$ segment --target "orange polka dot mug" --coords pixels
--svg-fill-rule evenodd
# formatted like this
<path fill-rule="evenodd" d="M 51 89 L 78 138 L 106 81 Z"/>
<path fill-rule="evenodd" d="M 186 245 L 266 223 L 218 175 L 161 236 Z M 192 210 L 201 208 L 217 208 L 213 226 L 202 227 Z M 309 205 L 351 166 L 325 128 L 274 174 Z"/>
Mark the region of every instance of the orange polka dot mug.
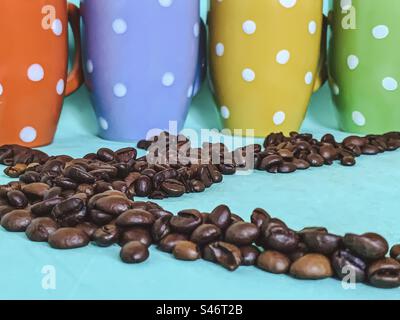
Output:
<path fill-rule="evenodd" d="M 46 145 L 52 142 L 56 129 L 64 96 L 69 95 L 79 88 L 83 81 L 83 75 L 81 65 L 80 40 L 80 21 L 79 10 L 74 4 L 67 4 L 67 0 L 30 0 L 26 1 L 0 0 L 0 38 L 3 44 L 0 54 L 0 144 L 19 144 L 32 147 Z M 74 65 L 68 76 L 68 18 L 73 28 L 76 48 Z"/>
<path fill-rule="evenodd" d="M 399 38 L 400 34 L 400 0 L 382 0 L 378 2 L 373 0 L 339 0 L 334 2 L 333 9 L 330 14 L 330 23 L 332 31 L 331 43 L 329 51 L 329 79 L 333 100 L 336 106 L 340 126 L 342 130 L 357 133 L 368 133 L 379 134 L 390 131 L 400 130 L 400 60 L 398 50 L 400 46 Z"/>
<path fill-rule="evenodd" d="M 238 129 L 245 133 L 247 129 L 253 129 L 256 136 L 263 136 L 274 131 L 281 131 L 285 133 L 298 130 L 305 116 L 311 95 L 323 82 L 323 66 L 325 59 L 320 58 L 327 41 L 321 41 L 326 30 L 323 15 L 323 0 L 318 0 L 211 0 L 209 15 L 210 39 L 210 64 L 212 83 L 225 127 L 232 130 Z"/>

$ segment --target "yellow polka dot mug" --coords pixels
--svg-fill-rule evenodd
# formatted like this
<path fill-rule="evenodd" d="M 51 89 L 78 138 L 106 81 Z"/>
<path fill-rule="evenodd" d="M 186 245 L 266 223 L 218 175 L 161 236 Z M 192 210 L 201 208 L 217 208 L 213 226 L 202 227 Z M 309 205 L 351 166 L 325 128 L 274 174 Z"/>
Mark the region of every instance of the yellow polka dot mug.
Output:
<path fill-rule="evenodd" d="M 212 84 L 226 129 L 237 130 L 253 129 L 256 136 L 264 136 L 271 132 L 280 131 L 287 133 L 298 130 L 305 116 L 311 95 L 322 84 L 322 66 L 325 59 L 321 59 L 321 49 L 325 49 L 323 38 L 324 31 L 323 0 L 211 0 L 209 15 L 210 39 L 210 64 Z"/>
<path fill-rule="evenodd" d="M 383 132 L 400 130 L 400 59 L 399 55 L 400 41 L 400 0 L 335 0 L 329 18 L 332 31 L 331 43 L 329 51 L 329 81 L 340 124 L 341 130 L 358 133 L 369 133 L 378 134 Z"/>

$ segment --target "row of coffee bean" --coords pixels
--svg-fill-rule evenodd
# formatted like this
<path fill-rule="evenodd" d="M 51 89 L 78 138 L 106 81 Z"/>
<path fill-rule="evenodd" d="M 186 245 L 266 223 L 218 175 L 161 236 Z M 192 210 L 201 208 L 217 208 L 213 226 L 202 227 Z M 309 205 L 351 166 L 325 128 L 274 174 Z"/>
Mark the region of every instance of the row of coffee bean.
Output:
<path fill-rule="evenodd" d="M 172 253 L 176 259 L 191 261 L 202 259 L 216 263 L 233 272 L 241 266 L 256 266 L 265 271 L 276 274 L 289 274 L 295 278 L 315 280 L 333 277 L 340 279 L 347 277 L 350 281 L 367 283 L 378 288 L 395 288 L 400 286 L 400 245 L 394 245 L 390 251 L 390 258 L 385 256 L 389 250 L 388 242 L 380 235 L 373 233 L 368 233 L 361 235 L 347 234 L 343 237 L 330 233 L 324 227 L 311 227 L 298 231 L 291 230 L 283 221 L 272 217 L 263 209 L 255 209 L 251 216 L 251 222 L 246 222 L 224 205 L 219 206 L 208 214 L 194 209 L 181 211 L 174 215 L 153 202 L 136 202 L 127 198 L 123 192 L 111 190 L 89 197 L 85 194 L 63 195 L 60 187 L 51 188 L 41 183 L 35 183 L 35 190 L 29 185 L 13 184 L 14 190 L 2 190 L 0 204 L 14 209 L 1 212 L 1 226 L 11 232 L 24 232 L 31 241 L 48 242 L 51 247 L 58 249 L 71 249 L 87 246 L 92 240 L 97 246 L 108 247 L 118 243 L 121 247 L 120 256 L 125 263 L 140 263 L 148 259 L 150 245 L 156 245 L 161 251 Z"/>

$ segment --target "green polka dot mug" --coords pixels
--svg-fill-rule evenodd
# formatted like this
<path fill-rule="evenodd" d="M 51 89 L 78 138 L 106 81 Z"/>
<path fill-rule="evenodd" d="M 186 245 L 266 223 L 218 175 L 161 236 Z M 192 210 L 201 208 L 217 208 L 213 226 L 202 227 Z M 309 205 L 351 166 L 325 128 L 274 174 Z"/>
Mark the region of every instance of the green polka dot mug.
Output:
<path fill-rule="evenodd" d="M 400 57 L 399 53 L 400 45 L 400 0 L 335 0 L 329 18 L 332 31 L 331 43 L 329 51 L 329 81 L 340 124 L 341 130 L 358 133 L 372 133 L 376 134 L 394 130 L 400 130 Z"/>

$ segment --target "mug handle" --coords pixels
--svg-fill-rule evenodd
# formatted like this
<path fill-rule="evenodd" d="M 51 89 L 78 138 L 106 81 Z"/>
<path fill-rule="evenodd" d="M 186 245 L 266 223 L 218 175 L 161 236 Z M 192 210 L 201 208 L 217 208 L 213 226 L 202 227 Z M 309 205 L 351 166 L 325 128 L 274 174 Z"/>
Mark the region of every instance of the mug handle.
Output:
<path fill-rule="evenodd" d="M 84 81 L 83 70 L 81 56 L 81 47 L 80 24 L 80 11 L 78 7 L 72 3 L 68 3 L 68 19 L 72 29 L 74 37 L 75 48 L 75 52 L 74 57 L 73 66 L 69 74 L 68 73 L 65 95 L 68 96 L 75 92 L 82 85 Z"/>
<path fill-rule="evenodd" d="M 328 75 L 327 66 L 327 36 L 328 24 L 328 19 L 324 14 L 323 16 L 323 26 L 322 30 L 321 41 L 320 58 L 318 67 L 317 72 L 317 76 L 314 85 L 313 91 L 315 92 L 319 90 L 324 84 L 327 80 Z"/>

